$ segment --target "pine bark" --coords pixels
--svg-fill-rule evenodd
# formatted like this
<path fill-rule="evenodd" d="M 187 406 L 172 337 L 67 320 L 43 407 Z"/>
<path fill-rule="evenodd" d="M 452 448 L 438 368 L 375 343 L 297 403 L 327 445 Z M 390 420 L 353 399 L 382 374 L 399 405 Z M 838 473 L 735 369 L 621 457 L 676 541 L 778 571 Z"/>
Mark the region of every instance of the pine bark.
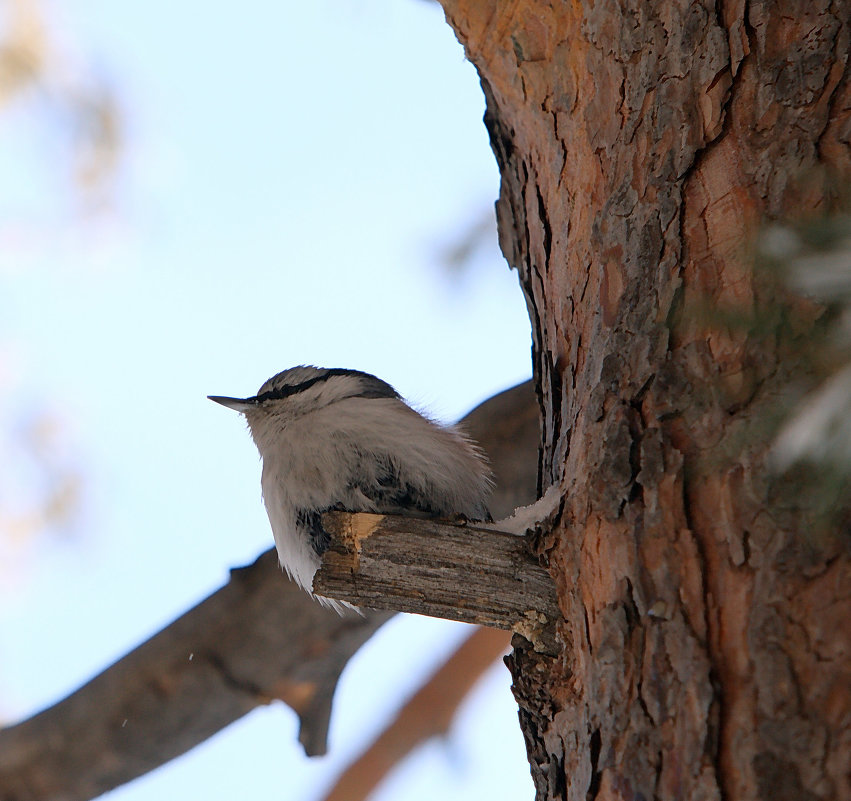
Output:
<path fill-rule="evenodd" d="M 847 0 L 729 0 L 722 2 L 592 0 L 560 4 L 526 0 L 441 0 L 449 21 L 480 74 L 487 102 L 486 121 L 502 178 L 497 211 L 502 251 L 519 274 L 532 322 L 535 374 L 543 420 L 539 489 L 557 484 L 564 491 L 560 520 L 540 546 L 556 582 L 563 618 L 560 655 L 539 654 L 517 637 L 510 663 L 538 799 L 851 799 L 851 566 L 846 535 L 812 538 L 808 502 L 794 487 L 779 486 L 766 469 L 761 423 L 774 412 L 791 376 L 806 366 L 781 331 L 725 323 L 724 312 L 746 319 L 770 303 L 748 252 L 752 237 L 763 220 L 797 218 L 830 205 L 832 187 L 850 180 L 851 94 L 848 65 L 850 14 Z M 806 337 L 814 316 L 802 308 L 797 335 Z"/>

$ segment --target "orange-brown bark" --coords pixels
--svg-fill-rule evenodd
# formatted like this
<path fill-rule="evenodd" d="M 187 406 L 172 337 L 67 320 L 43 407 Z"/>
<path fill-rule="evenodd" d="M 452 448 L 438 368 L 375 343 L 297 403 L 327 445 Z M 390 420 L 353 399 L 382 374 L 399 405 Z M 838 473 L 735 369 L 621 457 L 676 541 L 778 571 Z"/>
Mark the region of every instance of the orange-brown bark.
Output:
<path fill-rule="evenodd" d="M 789 376 L 801 367 L 780 332 L 730 324 L 730 312 L 744 321 L 771 301 L 750 265 L 748 245 L 760 221 L 820 212 L 831 205 L 830 186 L 850 179 L 851 91 L 847 64 L 851 15 L 848 2 L 698 2 L 675 0 L 568 2 L 442 0 L 447 16 L 480 74 L 487 101 L 486 120 L 502 177 L 498 211 L 501 246 L 510 264 L 518 269 L 532 318 L 535 362 L 543 415 L 542 485 L 563 487 L 562 523 L 542 545 L 559 588 L 565 648 L 559 659 L 537 654 L 519 642 L 511 664 L 538 798 L 851 799 L 850 557 L 840 538 L 807 538 L 807 499 L 793 488 L 778 491 L 766 470 L 758 423 L 771 414 Z M 797 333 L 807 335 L 808 319 L 804 313 Z"/>

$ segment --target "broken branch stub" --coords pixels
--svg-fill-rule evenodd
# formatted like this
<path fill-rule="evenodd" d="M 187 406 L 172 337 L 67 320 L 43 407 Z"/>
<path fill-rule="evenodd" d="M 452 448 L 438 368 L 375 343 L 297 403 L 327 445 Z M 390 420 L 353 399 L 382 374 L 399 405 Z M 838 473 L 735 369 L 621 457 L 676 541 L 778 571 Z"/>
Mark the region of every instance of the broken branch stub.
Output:
<path fill-rule="evenodd" d="M 551 576 L 529 549 L 526 537 L 471 525 L 407 517 L 334 511 L 323 514 L 322 524 L 332 540 L 312 584 L 317 594 L 363 607 L 416 613 L 516 631 L 534 643 L 550 624 L 561 617 Z"/>

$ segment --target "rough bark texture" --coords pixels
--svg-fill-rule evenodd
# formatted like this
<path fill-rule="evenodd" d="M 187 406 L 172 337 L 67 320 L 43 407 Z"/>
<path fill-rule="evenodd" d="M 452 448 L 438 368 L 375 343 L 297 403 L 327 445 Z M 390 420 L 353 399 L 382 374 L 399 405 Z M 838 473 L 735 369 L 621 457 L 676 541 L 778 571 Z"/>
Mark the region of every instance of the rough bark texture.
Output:
<path fill-rule="evenodd" d="M 322 515 L 322 526 L 331 538 L 328 550 L 323 554 L 322 564 L 312 583 L 317 594 L 361 607 L 415 613 L 523 632 L 536 644 L 545 637 L 560 614 L 552 578 L 531 552 L 528 538 L 496 530 L 415 518 L 364 513 L 328 512 Z"/>
<path fill-rule="evenodd" d="M 590 0 L 560 4 L 531 0 L 442 0 L 448 19 L 480 74 L 487 102 L 486 123 L 503 178 L 497 210 L 502 250 L 520 276 L 532 321 L 535 371 L 543 417 L 541 485 L 563 488 L 561 521 L 540 548 L 548 551 L 563 614 L 564 652 L 554 659 L 531 650 L 517 638 L 511 666 L 538 799 L 851 799 L 850 570 L 846 541 L 836 537 L 816 542 L 807 536 L 806 498 L 791 494 L 780 504 L 762 462 L 764 450 L 752 432 L 772 408 L 795 364 L 780 333 L 722 324 L 724 311 L 745 318 L 767 300 L 748 263 L 747 244 L 761 219 L 799 216 L 828 206 L 831 181 L 848 182 L 851 92 L 848 79 L 849 3 L 818 0 L 696 2 L 692 0 Z M 808 334 L 805 308 L 799 334 Z"/>

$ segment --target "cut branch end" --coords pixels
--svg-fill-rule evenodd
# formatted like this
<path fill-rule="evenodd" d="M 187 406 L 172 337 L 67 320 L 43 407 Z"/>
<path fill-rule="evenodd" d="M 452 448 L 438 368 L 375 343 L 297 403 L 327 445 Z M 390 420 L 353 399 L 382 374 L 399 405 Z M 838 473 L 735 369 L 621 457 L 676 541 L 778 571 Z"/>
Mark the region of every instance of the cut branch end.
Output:
<path fill-rule="evenodd" d="M 533 642 L 550 638 L 543 633 L 552 630 L 552 624 L 561 617 L 552 578 L 532 553 L 525 537 L 468 524 L 405 517 L 334 511 L 323 514 L 322 523 L 331 540 L 312 585 L 317 594 L 363 607 L 416 613 L 516 631 Z"/>

